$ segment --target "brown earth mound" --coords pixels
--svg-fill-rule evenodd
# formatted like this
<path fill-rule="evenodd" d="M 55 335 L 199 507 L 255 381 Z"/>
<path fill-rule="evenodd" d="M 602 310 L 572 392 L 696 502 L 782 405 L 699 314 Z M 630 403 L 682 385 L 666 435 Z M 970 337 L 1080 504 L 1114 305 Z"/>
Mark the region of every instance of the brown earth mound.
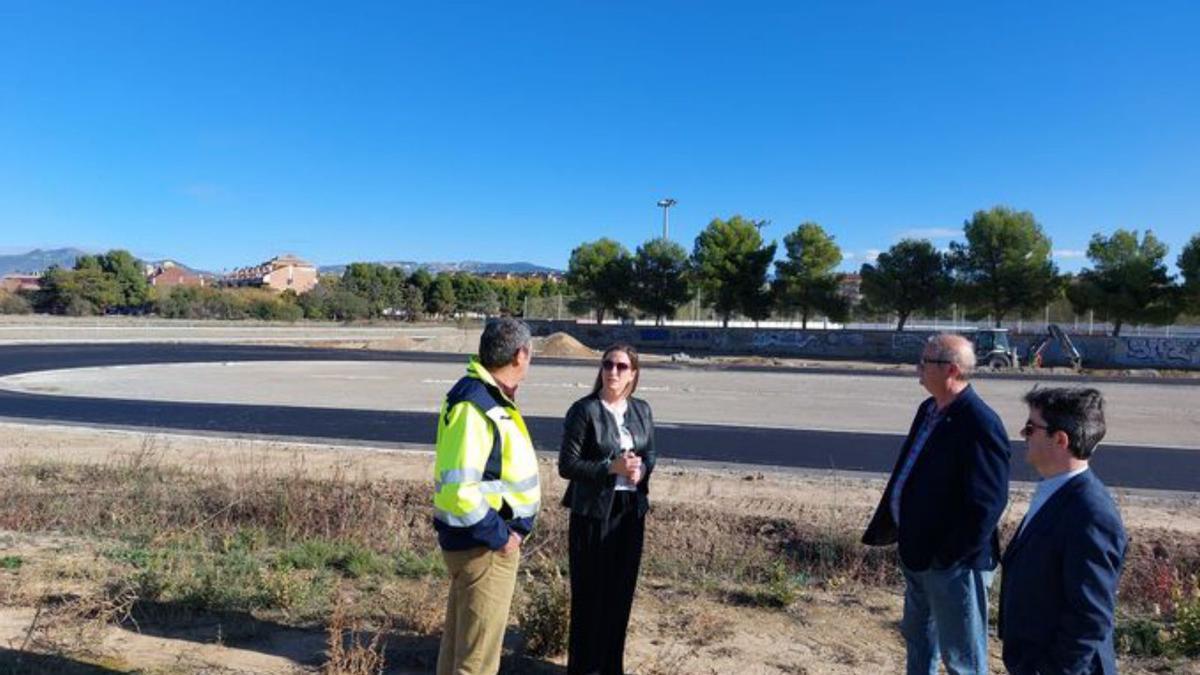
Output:
<path fill-rule="evenodd" d="M 585 358 L 598 356 L 598 352 L 586 346 L 566 333 L 559 332 L 535 342 L 535 353 L 542 356 L 573 357 Z"/>

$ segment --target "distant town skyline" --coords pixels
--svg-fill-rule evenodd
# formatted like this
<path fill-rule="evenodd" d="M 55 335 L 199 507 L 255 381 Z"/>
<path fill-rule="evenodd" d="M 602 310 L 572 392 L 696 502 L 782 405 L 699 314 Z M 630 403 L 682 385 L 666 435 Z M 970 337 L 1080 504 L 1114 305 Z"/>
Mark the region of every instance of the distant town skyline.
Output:
<path fill-rule="evenodd" d="M 900 5 L 879 0 L 857 3 L 558 3 L 534 6 L 364 2 L 342 7 L 300 1 L 281 8 L 222 0 L 204 4 L 82 1 L 70 3 L 8 3 L 0 15 L 0 252 L 73 246 L 96 251 L 123 247 L 146 259 L 174 258 L 202 269 L 226 271 L 289 251 L 323 265 L 376 260 L 526 262 L 562 270 L 574 246 L 607 235 L 632 249 L 662 232 L 661 199 L 672 198 L 671 237 L 688 249 L 710 219 L 738 215 L 771 222 L 763 236 L 778 241 L 802 222 L 815 220 L 836 237 L 849 272 L 907 235 L 947 247 L 974 211 L 1001 205 L 1032 212 L 1053 241 L 1055 261 L 1064 272 L 1080 269 L 1091 234 L 1150 229 L 1170 247 L 1169 264 L 1200 227 L 1200 86 L 1200 47 L 1192 34 L 1200 5 L 1172 0 L 1147 5 L 1112 2 Z"/>
<path fill-rule="evenodd" d="M 101 254 L 114 249 L 126 250 L 149 266 L 170 262 L 198 272 L 218 275 L 261 265 L 264 261 L 245 262 L 226 268 L 215 269 L 203 268 L 193 264 L 184 256 L 147 256 L 126 247 L 117 246 L 100 249 L 87 249 L 75 246 L 59 247 L 37 247 L 29 249 L 0 246 L 0 274 L 13 273 L 38 273 L 55 265 L 68 268 L 72 267 L 76 256 Z M 565 268 L 553 268 L 522 261 L 464 260 L 420 261 L 388 259 L 331 262 L 296 256 L 312 264 L 322 272 L 339 274 L 350 263 L 374 263 L 409 268 L 426 267 L 436 272 L 459 269 L 481 273 L 504 272 L 521 274 L 547 272 L 564 272 Z M 277 256 L 291 256 L 292 252 L 280 252 Z M 15 262 L 26 257 L 27 262 Z"/>

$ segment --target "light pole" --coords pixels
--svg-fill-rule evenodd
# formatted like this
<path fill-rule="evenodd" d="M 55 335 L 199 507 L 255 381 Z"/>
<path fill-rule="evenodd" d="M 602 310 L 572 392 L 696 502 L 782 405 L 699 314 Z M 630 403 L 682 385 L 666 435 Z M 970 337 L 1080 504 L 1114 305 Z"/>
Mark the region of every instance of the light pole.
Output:
<path fill-rule="evenodd" d="M 657 206 L 663 208 L 663 239 L 668 239 L 669 209 L 677 203 L 675 199 L 671 198 L 666 198 L 658 201 Z"/>

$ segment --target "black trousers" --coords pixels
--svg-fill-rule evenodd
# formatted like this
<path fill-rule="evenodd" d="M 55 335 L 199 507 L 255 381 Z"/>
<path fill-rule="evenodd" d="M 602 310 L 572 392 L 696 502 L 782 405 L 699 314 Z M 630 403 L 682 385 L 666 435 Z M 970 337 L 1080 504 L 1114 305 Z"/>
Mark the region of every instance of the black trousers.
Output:
<path fill-rule="evenodd" d="M 571 595 L 571 615 L 568 664 L 568 675 L 624 675 L 623 661 L 626 633 L 643 550 L 644 536 L 644 517 L 638 517 L 636 492 L 618 491 L 615 495 L 611 516 L 607 521 L 571 513 L 569 525 L 569 552 Z"/>

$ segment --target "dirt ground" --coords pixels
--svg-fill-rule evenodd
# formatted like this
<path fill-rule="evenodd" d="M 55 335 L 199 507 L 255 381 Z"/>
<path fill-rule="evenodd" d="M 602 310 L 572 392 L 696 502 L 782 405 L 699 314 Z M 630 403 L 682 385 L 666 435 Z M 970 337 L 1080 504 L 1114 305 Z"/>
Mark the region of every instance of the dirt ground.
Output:
<path fill-rule="evenodd" d="M 643 576 L 631 624 L 627 664 L 636 673 L 824 673 L 899 672 L 903 661 L 903 645 L 896 628 L 902 601 L 899 593 L 885 589 L 830 585 L 806 587 L 788 610 L 732 606 Z M 234 475 L 251 467 L 263 471 L 427 481 L 433 456 L 426 450 L 383 451 L 372 448 L 263 441 L 0 423 L 0 462 L 55 461 L 91 464 L 114 461 L 154 448 L 162 462 Z M 660 504 L 721 503 L 735 513 L 776 516 L 816 523 L 865 522 L 884 484 L 880 478 L 846 474 L 718 468 L 667 462 L 656 472 L 653 499 Z M 186 635 L 146 634 L 109 626 L 98 639 L 112 670 L 142 669 L 166 673 L 189 672 L 292 673 L 310 669 L 325 647 L 325 635 L 310 630 L 282 629 L 229 645 L 216 636 L 201 637 L 203 626 Z M 97 558 L 96 544 L 64 536 L 0 533 L 0 555 L 19 555 L 33 565 L 47 565 L 54 587 L 10 590 L 0 611 L 0 643 L 16 651 L 27 641 L 35 612 L 31 603 L 20 601 L 46 592 L 66 593 L 88 580 L 87 569 Z M 1134 538 L 1143 529 L 1178 539 L 1200 538 L 1200 496 L 1123 491 L 1119 496 L 1125 521 Z M 543 487 L 547 508 L 554 508 L 564 486 L 554 470 L 552 457 L 542 458 Z M 1014 486 L 1013 503 L 1005 517 L 1011 526 L 1024 513 L 1029 494 L 1028 486 Z M 1155 672 L 1140 664 L 1124 663 L 1124 672 Z M 1175 672 L 1200 673 L 1200 668 Z"/>

